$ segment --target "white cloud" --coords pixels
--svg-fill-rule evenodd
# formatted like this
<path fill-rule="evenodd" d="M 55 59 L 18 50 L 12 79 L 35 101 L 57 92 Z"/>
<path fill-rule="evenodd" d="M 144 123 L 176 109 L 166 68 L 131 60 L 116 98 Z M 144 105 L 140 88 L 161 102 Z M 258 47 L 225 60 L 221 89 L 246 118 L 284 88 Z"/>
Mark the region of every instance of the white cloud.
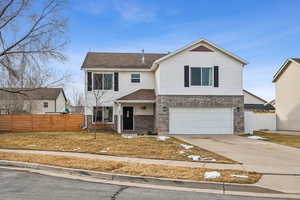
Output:
<path fill-rule="evenodd" d="M 115 1 L 114 4 L 115 9 L 124 20 L 134 22 L 150 22 L 154 20 L 156 16 L 156 8 L 150 5 L 139 4 L 139 3 L 132 1 L 123 1 L 117 0 L 119 1 Z"/>

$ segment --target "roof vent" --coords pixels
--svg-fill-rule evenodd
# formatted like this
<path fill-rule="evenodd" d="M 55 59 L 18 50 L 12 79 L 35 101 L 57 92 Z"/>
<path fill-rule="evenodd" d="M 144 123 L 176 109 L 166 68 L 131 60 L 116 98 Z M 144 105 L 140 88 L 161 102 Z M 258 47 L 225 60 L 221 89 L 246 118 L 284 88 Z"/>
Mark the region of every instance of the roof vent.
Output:
<path fill-rule="evenodd" d="M 144 49 L 142 49 L 142 63 L 145 64 Z"/>

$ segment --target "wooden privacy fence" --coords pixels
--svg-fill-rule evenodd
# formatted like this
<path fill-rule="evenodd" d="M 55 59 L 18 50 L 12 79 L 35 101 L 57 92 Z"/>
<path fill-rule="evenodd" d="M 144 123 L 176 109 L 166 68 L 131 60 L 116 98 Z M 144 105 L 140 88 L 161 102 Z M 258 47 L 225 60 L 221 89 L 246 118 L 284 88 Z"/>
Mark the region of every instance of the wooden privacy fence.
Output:
<path fill-rule="evenodd" d="M 83 125 L 84 119 L 84 114 L 12 114 L 10 115 L 0 115 L 0 131 L 77 131 L 81 130 L 81 126 Z"/>

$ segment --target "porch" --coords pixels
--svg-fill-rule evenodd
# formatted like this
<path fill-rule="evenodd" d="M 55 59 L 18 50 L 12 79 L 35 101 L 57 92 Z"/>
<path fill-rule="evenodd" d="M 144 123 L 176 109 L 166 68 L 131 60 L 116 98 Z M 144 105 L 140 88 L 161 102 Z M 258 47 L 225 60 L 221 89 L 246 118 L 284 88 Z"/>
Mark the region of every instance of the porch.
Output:
<path fill-rule="evenodd" d="M 142 89 L 120 98 L 114 102 L 115 104 L 115 114 L 114 118 L 115 124 L 117 128 L 118 133 L 130 133 L 147 134 L 151 134 L 154 132 L 155 122 L 155 99 L 154 90 Z"/>

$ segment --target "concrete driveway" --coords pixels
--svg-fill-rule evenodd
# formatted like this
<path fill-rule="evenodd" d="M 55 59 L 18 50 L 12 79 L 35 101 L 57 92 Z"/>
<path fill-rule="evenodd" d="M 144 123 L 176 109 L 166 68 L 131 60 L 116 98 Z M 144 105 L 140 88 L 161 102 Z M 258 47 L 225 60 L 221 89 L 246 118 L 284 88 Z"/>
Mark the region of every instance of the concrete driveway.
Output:
<path fill-rule="evenodd" d="M 194 145 L 222 155 L 237 161 L 243 163 L 242 168 L 247 170 L 251 170 L 263 173 L 286 174 L 296 174 L 300 175 L 300 149 L 295 148 L 272 143 L 258 140 L 249 139 L 245 137 L 230 135 L 182 135 L 174 137 L 182 140 Z M 215 165 L 209 164 L 205 167 L 213 167 Z"/>

